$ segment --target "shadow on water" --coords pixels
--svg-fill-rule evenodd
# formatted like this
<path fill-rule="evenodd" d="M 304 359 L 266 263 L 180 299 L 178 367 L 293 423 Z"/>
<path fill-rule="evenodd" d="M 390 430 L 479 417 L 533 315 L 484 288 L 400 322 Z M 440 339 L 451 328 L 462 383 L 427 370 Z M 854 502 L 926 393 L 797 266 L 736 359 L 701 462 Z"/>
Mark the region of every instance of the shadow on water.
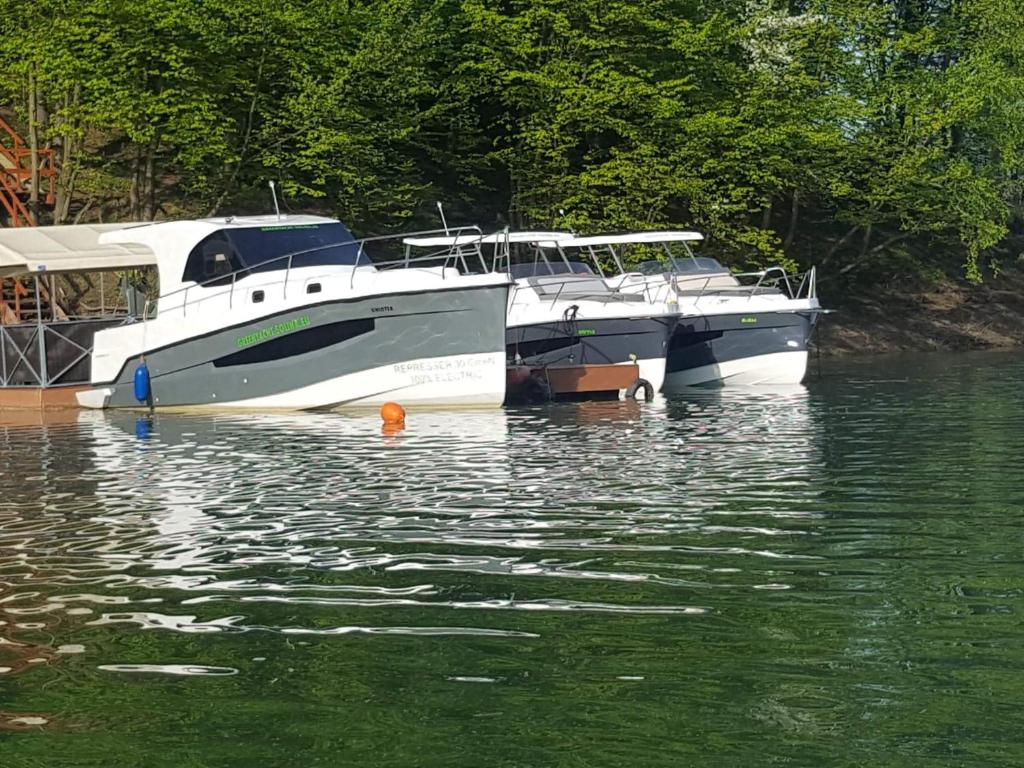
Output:
<path fill-rule="evenodd" d="M 45 661 L 23 674 L 0 674 L 1 709 L 91 724 L 83 729 L 3 736 L 5 765 L 105 766 L 114 753 L 126 764 L 177 766 L 194 753 L 214 765 L 303 764 L 456 765 L 626 765 L 878 764 L 915 766 L 1018 763 L 1017 706 L 1020 510 L 1024 495 L 1020 437 L 1024 414 L 1016 394 L 1024 375 L 1020 356 L 831 362 L 807 388 L 699 391 L 651 403 L 568 403 L 503 411 L 412 414 L 404 430 L 386 436 L 377 417 L 322 414 L 213 416 L 82 414 L 69 424 L 0 426 L 0 630 Z"/>

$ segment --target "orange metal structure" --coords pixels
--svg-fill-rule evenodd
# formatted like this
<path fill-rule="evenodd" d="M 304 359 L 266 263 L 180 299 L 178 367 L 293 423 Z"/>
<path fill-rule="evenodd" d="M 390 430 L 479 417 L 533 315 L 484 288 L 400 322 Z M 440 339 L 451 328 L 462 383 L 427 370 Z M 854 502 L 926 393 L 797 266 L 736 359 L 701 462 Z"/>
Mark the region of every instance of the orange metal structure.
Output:
<path fill-rule="evenodd" d="M 0 206 L 6 211 L 10 227 L 35 226 L 36 222 L 26 203 L 30 195 L 32 179 L 31 158 L 32 152 L 18 134 L 4 119 L 0 116 Z M 40 197 L 48 205 L 54 205 L 56 172 L 54 151 L 49 148 L 38 148 Z"/>
<path fill-rule="evenodd" d="M 10 124 L 0 117 L 0 206 L 7 214 L 8 225 L 12 227 L 35 226 L 37 222 L 27 205 L 31 193 L 32 175 L 31 160 L 32 152 Z M 39 308 L 32 304 L 27 290 L 19 279 L 0 279 L 0 324 L 11 324 L 25 322 L 30 314 L 38 313 Z M 37 151 L 39 166 L 40 199 L 52 207 L 55 201 L 55 189 L 56 169 L 53 149 L 39 147 Z"/>

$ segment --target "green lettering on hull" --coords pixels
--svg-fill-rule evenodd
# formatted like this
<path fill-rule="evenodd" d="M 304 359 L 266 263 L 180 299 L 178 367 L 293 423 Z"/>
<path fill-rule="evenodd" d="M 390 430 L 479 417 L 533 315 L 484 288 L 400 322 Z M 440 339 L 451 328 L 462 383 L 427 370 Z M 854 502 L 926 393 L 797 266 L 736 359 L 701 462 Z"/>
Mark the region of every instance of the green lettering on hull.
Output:
<path fill-rule="evenodd" d="M 246 336 L 240 337 L 236 340 L 236 346 L 240 349 L 286 334 L 311 326 L 311 321 L 308 316 L 304 316 L 273 325 Z"/>

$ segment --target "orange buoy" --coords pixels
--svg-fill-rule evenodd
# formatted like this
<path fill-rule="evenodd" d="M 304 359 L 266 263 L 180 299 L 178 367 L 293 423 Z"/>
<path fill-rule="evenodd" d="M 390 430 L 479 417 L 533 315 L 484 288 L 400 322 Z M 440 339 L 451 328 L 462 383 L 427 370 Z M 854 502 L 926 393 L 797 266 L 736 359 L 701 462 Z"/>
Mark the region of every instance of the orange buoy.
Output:
<path fill-rule="evenodd" d="M 385 424 L 390 425 L 395 425 L 404 424 L 405 418 L 405 411 L 400 404 L 392 402 L 387 402 L 381 408 L 380 415 Z"/>

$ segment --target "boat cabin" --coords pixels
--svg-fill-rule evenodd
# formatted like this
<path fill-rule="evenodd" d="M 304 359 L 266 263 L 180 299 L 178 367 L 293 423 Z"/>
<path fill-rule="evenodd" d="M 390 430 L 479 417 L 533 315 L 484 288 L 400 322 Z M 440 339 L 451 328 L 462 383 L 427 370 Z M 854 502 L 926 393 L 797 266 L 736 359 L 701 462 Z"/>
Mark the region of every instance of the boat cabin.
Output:
<path fill-rule="evenodd" d="M 0 229 L 0 406 L 74 404 L 73 389 L 88 384 L 94 335 L 102 329 L 152 318 L 163 312 L 190 308 L 208 298 L 235 292 L 237 284 L 263 283 L 285 284 L 291 271 L 311 267 L 376 269 L 346 226 L 333 219 L 309 216 L 270 217 L 262 216 L 135 224 L 95 224 L 9 229 Z"/>

